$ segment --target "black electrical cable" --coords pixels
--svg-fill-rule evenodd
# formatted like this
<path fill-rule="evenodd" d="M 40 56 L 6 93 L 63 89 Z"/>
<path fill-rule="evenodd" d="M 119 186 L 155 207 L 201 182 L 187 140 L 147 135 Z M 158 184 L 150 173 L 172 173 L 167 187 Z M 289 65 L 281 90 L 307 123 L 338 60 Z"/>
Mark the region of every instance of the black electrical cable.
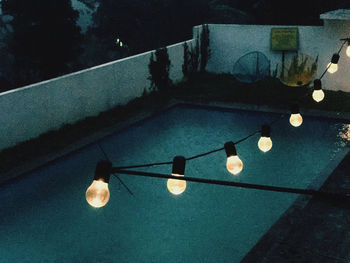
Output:
<path fill-rule="evenodd" d="M 319 79 L 321 80 L 327 72 L 329 68 L 331 65 L 331 64 L 330 62 L 326 69 L 322 74 Z"/>
<path fill-rule="evenodd" d="M 347 44 L 348 40 L 349 39 L 340 39 L 344 41 L 343 42 L 340 48 L 337 53 L 339 55 L 343 48 L 346 42 Z M 328 70 L 331 65 L 331 64 L 330 62 L 326 69 L 320 77 L 319 79 L 321 80 L 324 76 Z"/>
<path fill-rule="evenodd" d="M 348 39 L 342 39 L 340 40 L 344 40 L 338 52 L 336 53 L 339 55 L 343 48 L 345 44 L 346 43 L 350 40 Z"/>
<path fill-rule="evenodd" d="M 187 177 L 176 177 L 176 180 L 179 180 L 207 184 L 216 185 L 245 188 L 260 190 L 278 192 L 297 194 L 309 195 L 322 198 L 339 200 L 350 201 L 350 194 L 342 194 L 320 191 L 319 190 L 307 189 L 292 188 L 284 187 L 272 186 L 266 185 L 252 184 L 237 182 L 219 180 L 211 179 L 207 179 L 185 176 Z M 166 179 L 174 179 L 174 176 L 166 174 L 152 173 L 138 171 L 122 170 L 114 166 L 111 170 L 115 173 L 129 175 L 148 177 Z"/>
<path fill-rule="evenodd" d="M 122 169 L 128 169 L 139 168 L 155 166 L 168 165 L 172 164 L 173 162 L 171 161 L 167 161 L 169 162 L 161 162 L 145 164 L 135 165 L 123 166 L 119 166 L 115 168 Z M 187 161 L 199 158 L 210 154 L 224 150 L 224 146 L 220 148 L 216 149 L 190 157 L 186 158 Z M 257 134 L 261 132 L 261 130 L 257 130 L 249 135 L 233 143 L 238 144 Z M 270 123 L 269 125 L 271 126 L 273 125 L 282 119 L 285 115 L 286 114 L 282 114 L 279 118 L 277 118 Z"/>
<path fill-rule="evenodd" d="M 165 162 L 161 162 L 144 164 L 134 165 L 116 167 L 113 169 L 127 169 L 138 168 L 156 166 L 173 164 L 173 162 L 172 161 L 169 161 Z M 210 154 L 224 150 L 224 146 L 220 148 L 216 149 L 187 158 L 186 159 L 187 161 L 199 158 Z M 261 130 L 258 130 L 241 139 L 233 143 L 238 144 L 257 134 L 261 132 Z M 272 126 L 273 125 L 282 119 L 285 115 L 286 114 L 282 114 L 279 118 L 277 118 L 268 125 Z M 340 40 L 344 40 L 337 54 L 339 55 L 346 42 L 348 42 L 350 39 L 342 39 Z M 310 91 L 307 92 L 307 93 L 302 96 L 298 98 L 298 101 L 309 95 Z M 328 66 L 321 76 L 320 79 L 322 79 L 325 74 L 330 66 L 329 64 Z M 100 145 L 99 146 L 106 157 L 107 156 Z M 118 178 L 120 181 L 119 177 Z"/>
<path fill-rule="evenodd" d="M 185 159 L 187 160 L 191 160 L 199 158 L 210 154 L 213 153 L 226 149 L 223 147 L 216 149 L 205 153 L 199 154 Z M 238 144 L 240 143 L 261 132 L 261 130 L 258 130 L 241 139 L 235 142 L 234 143 L 234 144 Z"/>
<path fill-rule="evenodd" d="M 126 189 L 131 195 L 134 195 L 132 191 L 129 188 L 118 175 L 113 174 L 120 182 Z M 100 144 L 100 143 L 97 142 L 97 144 L 101 151 L 105 157 L 106 160 L 110 162 L 111 162 L 109 158 L 108 157 L 108 156 Z"/>

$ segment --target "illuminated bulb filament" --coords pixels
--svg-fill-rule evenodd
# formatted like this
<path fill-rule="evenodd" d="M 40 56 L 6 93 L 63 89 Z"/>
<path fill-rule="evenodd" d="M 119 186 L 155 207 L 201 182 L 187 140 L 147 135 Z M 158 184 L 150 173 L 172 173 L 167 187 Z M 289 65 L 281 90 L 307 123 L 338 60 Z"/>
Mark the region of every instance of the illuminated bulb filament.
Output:
<path fill-rule="evenodd" d="M 299 127 L 302 124 L 303 120 L 302 116 L 298 113 L 296 114 L 291 114 L 290 118 L 289 120 L 291 125 L 295 127 Z"/>
<path fill-rule="evenodd" d="M 102 180 L 93 180 L 93 182 L 87 190 L 86 193 L 86 199 L 88 203 L 92 206 L 96 208 L 99 208 L 105 206 L 108 202 L 110 197 L 110 193 L 108 188 L 108 184 L 106 183 Z"/>
<path fill-rule="evenodd" d="M 312 98 L 317 102 L 319 102 L 323 100 L 325 96 L 325 95 L 322 89 L 318 90 L 314 90 L 312 94 Z"/>
<path fill-rule="evenodd" d="M 183 180 L 169 179 L 167 181 L 167 187 L 170 192 L 175 195 L 179 195 L 183 193 L 185 191 L 186 187 L 186 181 Z M 176 174 L 172 174 L 172 176 L 183 177 L 184 177 L 184 175 Z"/>
<path fill-rule="evenodd" d="M 258 142 L 258 147 L 261 151 L 265 152 L 269 151 L 272 147 L 272 139 L 271 141 L 270 137 L 261 137 Z"/>
<path fill-rule="evenodd" d="M 243 167 L 243 163 L 240 158 L 236 155 L 232 156 L 230 156 L 227 158 L 226 167 L 229 172 L 234 175 L 236 175 L 242 171 Z"/>
<path fill-rule="evenodd" d="M 329 64 L 328 62 L 327 69 L 328 67 L 328 72 L 332 74 L 336 72 L 338 69 L 338 64 L 334 64 L 330 62 Z"/>

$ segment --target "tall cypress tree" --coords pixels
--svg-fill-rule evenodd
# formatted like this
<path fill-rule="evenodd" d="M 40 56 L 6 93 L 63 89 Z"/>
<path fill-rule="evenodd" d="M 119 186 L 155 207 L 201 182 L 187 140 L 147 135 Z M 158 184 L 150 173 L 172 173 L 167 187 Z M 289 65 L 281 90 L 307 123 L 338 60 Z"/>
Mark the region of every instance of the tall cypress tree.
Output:
<path fill-rule="evenodd" d="M 75 69 L 75 64 L 81 50 L 80 46 L 82 39 L 80 28 L 75 24 L 78 17 L 78 12 L 72 9 L 71 0 L 33 0 L 29 1 L 25 0 L 2 0 L 3 13 L 13 16 L 12 26 L 13 32 L 9 39 L 8 44 L 9 51 L 14 57 L 14 68 L 16 76 L 14 80 L 15 86 L 20 86 L 47 79 L 61 75 Z"/>
<path fill-rule="evenodd" d="M 202 29 L 200 37 L 200 72 L 205 72 L 206 66 L 208 61 L 210 57 L 210 53 L 209 42 L 210 41 L 209 34 L 209 29 L 208 25 L 204 24 L 206 25 L 202 25 Z"/>

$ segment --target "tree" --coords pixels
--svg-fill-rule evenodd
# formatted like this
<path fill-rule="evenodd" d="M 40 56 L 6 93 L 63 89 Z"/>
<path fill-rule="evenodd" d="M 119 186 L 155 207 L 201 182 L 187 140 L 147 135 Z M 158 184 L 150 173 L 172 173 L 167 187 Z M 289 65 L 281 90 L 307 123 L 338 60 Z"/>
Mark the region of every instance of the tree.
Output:
<path fill-rule="evenodd" d="M 13 28 L 13 32 L 9 38 L 8 45 L 9 51 L 15 58 L 14 65 L 14 69 L 16 77 L 14 81 L 16 86 L 21 86 L 67 73 L 76 67 L 76 61 L 81 51 L 80 47 L 82 39 L 79 27 L 75 24 L 78 17 L 78 12 L 72 9 L 71 0 L 33 0 L 29 1 L 23 0 L 2 0 L 3 13 L 13 16 L 11 24 Z"/>
<path fill-rule="evenodd" d="M 189 67 L 189 79 L 192 80 L 194 76 L 198 73 L 198 69 L 200 62 L 200 49 L 199 45 L 198 34 L 197 37 L 195 39 L 195 44 L 191 46 L 189 54 L 190 54 Z"/>
<path fill-rule="evenodd" d="M 150 78 L 152 87 L 162 93 L 166 93 L 168 89 L 171 84 L 171 81 L 169 77 L 169 72 L 171 63 L 168 55 L 167 48 L 160 48 L 155 51 L 155 58 L 152 52 L 149 65 Z"/>
<path fill-rule="evenodd" d="M 209 41 L 209 30 L 208 25 L 202 25 L 202 29 L 200 37 L 200 72 L 205 72 L 205 69 L 210 56 Z"/>
<path fill-rule="evenodd" d="M 185 79 L 187 79 L 189 74 L 189 63 L 190 57 L 189 50 L 187 42 L 186 41 L 183 45 L 184 50 L 183 59 L 182 71 Z"/>
<path fill-rule="evenodd" d="M 116 38 L 119 38 L 129 46 L 129 55 L 143 52 L 151 50 L 191 38 L 192 36 L 192 26 L 202 24 L 206 18 L 209 9 L 207 1 L 199 0 L 185 1 L 187 0 L 150 0 L 146 1 L 140 0 L 99 0 L 99 8 L 94 16 L 95 26 L 92 30 L 103 46 L 102 49 L 110 54 L 105 56 L 104 61 L 120 58 L 120 54 L 114 44 Z"/>

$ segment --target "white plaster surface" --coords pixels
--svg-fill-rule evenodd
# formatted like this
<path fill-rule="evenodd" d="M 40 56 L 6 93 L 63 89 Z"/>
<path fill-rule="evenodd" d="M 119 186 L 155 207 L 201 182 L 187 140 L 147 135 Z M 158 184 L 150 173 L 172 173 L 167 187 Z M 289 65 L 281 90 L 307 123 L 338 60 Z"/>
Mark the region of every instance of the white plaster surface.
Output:
<path fill-rule="evenodd" d="M 45 132 L 57 129 L 65 124 L 72 123 L 90 116 L 94 116 L 117 105 L 122 105 L 137 97 L 141 96 L 145 89 L 147 90 L 150 86 L 148 66 L 152 51 L 126 58 L 53 79 L 6 92 L 0 94 L 0 145 L 0 149 L 12 146 L 20 142 L 36 137 Z M 182 72 L 183 56 L 183 42 L 168 47 L 168 53 L 171 61 L 170 76 L 174 82 L 180 81 L 183 76 Z M 189 39 L 188 43 L 193 42 Z"/>
<path fill-rule="evenodd" d="M 270 47 L 271 31 L 272 28 L 285 28 L 289 26 L 257 25 L 219 25 L 209 24 L 210 36 L 211 59 L 208 64 L 208 71 L 219 73 L 231 73 L 235 63 L 239 58 L 248 53 L 254 51 L 259 51 L 265 54 L 271 63 L 271 73 L 277 66 L 282 64 L 282 52 L 278 51 L 272 51 Z M 298 28 L 299 36 L 299 52 L 306 54 L 314 58 L 318 57 L 318 77 L 323 73 L 331 59 L 333 53 L 337 53 L 342 43 L 340 39 L 350 36 L 350 21 L 326 20 L 323 26 L 290 26 Z M 330 90 L 335 90 L 350 91 L 350 60 L 345 53 L 346 45 L 341 53 L 338 72 L 331 74 L 327 73 L 322 80 L 323 88 Z M 296 52 L 286 52 L 286 60 L 291 56 Z"/>

